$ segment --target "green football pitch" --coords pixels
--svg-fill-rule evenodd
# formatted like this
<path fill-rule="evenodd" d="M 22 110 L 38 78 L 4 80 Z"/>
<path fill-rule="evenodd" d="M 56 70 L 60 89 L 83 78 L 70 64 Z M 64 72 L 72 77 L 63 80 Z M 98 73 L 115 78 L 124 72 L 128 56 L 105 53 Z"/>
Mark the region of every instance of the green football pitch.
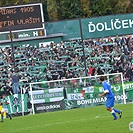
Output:
<path fill-rule="evenodd" d="M 118 133 L 131 133 L 133 132 L 129 130 L 129 122 L 133 121 L 133 106 L 132 104 L 128 104 L 124 105 L 120 104 L 119 105 L 115 105 L 115 109 L 116 108 L 123 110 L 123 114 L 122 118 L 115 121 L 114 121 L 112 116 L 107 110 L 106 112 L 105 106 L 99 106 L 87 108 L 67 110 L 61 111 L 43 113 L 34 115 L 30 115 L 18 117 L 14 117 L 12 120 L 6 119 L 5 119 L 4 123 L 0 123 L 0 133 Z"/>

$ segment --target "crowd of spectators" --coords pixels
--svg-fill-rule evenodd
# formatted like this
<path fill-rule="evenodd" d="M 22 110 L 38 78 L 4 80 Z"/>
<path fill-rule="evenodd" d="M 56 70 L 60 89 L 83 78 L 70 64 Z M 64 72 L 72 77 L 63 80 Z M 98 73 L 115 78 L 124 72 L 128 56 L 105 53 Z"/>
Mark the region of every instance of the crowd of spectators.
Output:
<path fill-rule="evenodd" d="M 27 91 L 29 83 L 32 82 L 47 81 L 61 79 L 75 78 L 83 76 L 87 76 L 85 72 L 85 59 L 86 61 L 87 75 L 97 75 L 111 73 L 115 73 L 122 72 L 123 74 L 124 80 L 129 81 L 133 81 L 133 39 L 131 35 L 123 36 L 119 37 L 119 36 L 114 37 L 91 39 L 84 40 L 84 44 L 79 40 L 73 40 L 66 42 L 61 42 L 57 44 L 53 42 L 47 45 L 41 44 L 40 46 L 36 45 L 31 46 L 33 45 L 13 46 L 14 56 L 14 60 L 13 57 L 12 48 L 9 46 L 1 47 L 0 50 L 0 91 L 6 93 L 10 95 L 14 93 L 20 93 L 20 88 L 17 92 L 13 88 L 14 83 L 13 82 L 13 77 L 17 74 L 17 80 L 23 89 L 24 94 Z M 84 56 L 83 49 L 83 45 L 84 47 L 85 54 Z M 48 86 L 49 88 L 49 83 Z"/>

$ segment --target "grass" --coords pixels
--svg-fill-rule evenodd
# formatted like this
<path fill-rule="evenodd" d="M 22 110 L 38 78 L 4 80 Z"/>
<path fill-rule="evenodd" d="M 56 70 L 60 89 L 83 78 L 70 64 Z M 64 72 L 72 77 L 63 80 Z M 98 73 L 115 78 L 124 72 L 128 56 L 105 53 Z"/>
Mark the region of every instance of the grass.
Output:
<path fill-rule="evenodd" d="M 15 117 L 11 120 L 7 119 L 5 119 L 4 123 L 0 123 L 0 133 L 115 133 L 132 133 L 129 130 L 128 125 L 129 127 L 129 122 L 133 121 L 133 104 L 129 104 L 123 105 L 120 104 L 115 106 L 117 108 L 123 110 L 123 114 L 122 118 L 117 120 L 118 121 L 114 121 L 112 116 L 107 110 L 106 112 L 105 106 L 99 106 L 88 108 L 84 108 L 68 110 L 53 112 L 37 114 L 33 116 L 33 115 L 24 116 L 19 117 Z"/>

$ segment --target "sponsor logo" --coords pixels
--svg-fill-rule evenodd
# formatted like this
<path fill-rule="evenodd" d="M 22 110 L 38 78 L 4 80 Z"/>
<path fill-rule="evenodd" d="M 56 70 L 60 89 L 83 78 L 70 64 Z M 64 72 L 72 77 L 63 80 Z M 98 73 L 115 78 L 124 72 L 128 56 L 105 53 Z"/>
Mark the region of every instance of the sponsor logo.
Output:
<path fill-rule="evenodd" d="M 133 122 L 130 122 L 129 125 L 129 130 L 132 131 L 133 131 Z"/>
<path fill-rule="evenodd" d="M 49 110 L 53 109 L 57 109 L 62 107 L 58 104 L 53 104 L 55 105 L 51 105 L 43 106 L 45 105 L 37 107 L 36 109 L 39 110 L 48 110 L 49 108 Z"/>
<path fill-rule="evenodd" d="M 116 92 L 120 91 L 120 86 L 118 85 L 116 85 L 113 87 Z"/>
<path fill-rule="evenodd" d="M 118 101 L 122 100 L 127 99 L 127 96 L 125 95 L 126 96 L 122 95 L 117 95 L 116 97 L 115 95 L 115 100 Z"/>
<path fill-rule="evenodd" d="M 99 92 L 104 92 L 104 91 L 103 87 L 99 87 Z"/>
<path fill-rule="evenodd" d="M 106 97 L 101 97 L 103 98 L 96 98 L 84 100 L 79 100 L 77 101 L 77 105 L 87 105 L 88 104 L 89 105 L 93 103 L 97 103 L 104 102 L 106 101 Z"/>
<path fill-rule="evenodd" d="M 34 94 L 33 97 L 34 100 L 39 99 L 52 98 L 59 97 L 63 97 L 63 93 L 61 92 L 55 92 L 53 93 L 38 94 Z"/>
<path fill-rule="evenodd" d="M 85 90 L 85 93 L 93 93 L 94 91 L 94 86 L 90 86 L 88 87 L 84 87 L 83 90 Z"/>
<path fill-rule="evenodd" d="M 74 94 L 67 94 L 68 101 L 69 100 L 79 100 L 84 99 L 84 98 L 81 93 L 78 93 Z"/>
<path fill-rule="evenodd" d="M 124 89 L 127 90 L 132 90 L 133 88 L 133 83 L 127 83 L 129 84 L 124 84 Z"/>
<path fill-rule="evenodd" d="M 100 98 L 95 98 L 83 100 L 79 100 L 77 101 L 77 105 L 89 105 L 95 103 L 102 103 L 103 101 L 103 103 L 108 99 L 106 97 L 102 97 Z M 115 98 L 116 101 L 123 100 L 124 98 L 124 96 L 122 95 L 119 95 L 115 96 Z M 126 98 L 127 100 L 127 96 L 125 96 L 125 100 Z"/>

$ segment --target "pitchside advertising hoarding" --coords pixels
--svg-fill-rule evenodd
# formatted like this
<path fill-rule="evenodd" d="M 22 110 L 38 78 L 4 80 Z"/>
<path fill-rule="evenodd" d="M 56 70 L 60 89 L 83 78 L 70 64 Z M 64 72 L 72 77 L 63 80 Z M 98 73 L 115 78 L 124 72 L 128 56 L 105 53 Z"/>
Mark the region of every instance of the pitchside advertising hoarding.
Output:
<path fill-rule="evenodd" d="M 32 104 L 31 94 L 32 92 L 33 97 L 33 101 L 34 105 L 35 113 L 46 112 L 64 110 L 76 108 L 82 108 L 96 106 L 101 105 L 105 105 L 106 99 L 107 98 L 103 97 L 99 98 L 98 95 L 99 93 L 103 93 L 103 88 L 100 86 L 87 86 L 89 87 L 74 88 L 55 88 L 53 89 L 39 90 L 28 93 L 30 94 L 30 99 L 27 94 L 21 94 L 8 96 L 8 100 L 10 103 L 8 106 L 9 113 L 14 114 L 25 112 L 28 112 L 28 103 Z M 115 95 L 115 103 L 119 104 L 124 102 L 123 101 L 124 99 L 122 86 L 121 84 L 117 84 L 112 86 L 112 89 Z M 133 102 L 133 83 L 129 82 L 127 82 L 123 85 L 125 86 L 124 88 L 126 96 L 125 95 L 126 101 L 127 102 Z M 66 95 L 66 97 L 64 97 L 64 89 L 65 89 Z"/>
<path fill-rule="evenodd" d="M 40 90 L 36 90 L 31 92 L 30 90 L 29 94 L 31 95 L 32 93 L 33 100 L 34 105 L 35 104 L 42 103 L 46 103 L 51 102 L 60 101 L 64 99 L 63 88 L 53 88 L 55 89 L 50 89 Z M 32 100 L 31 101 L 32 103 Z"/>
<path fill-rule="evenodd" d="M 42 112 L 46 112 L 53 111 L 62 110 L 64 107 L 64 101 L 63 103 L 64 98 L 64 94 L 63 92 L 64 88 L 53 88 L 53 89 L 37 90 L 31 92 L 31 90 L 29 93 L 31 97 L 32 94 L 33 100 L 31 98 L 31 104 L 34 103 L 35 112 L 37 113 Z"/>
<path fill-rule="evenodd" d="M 89 87 L 78 88 L 78 89 L 76 88 L 74 92 L 75 93 L 70 92 L 70 90 L 68 87 L 67 92 L 67 100 L 71 108 L 77 107 L 78 108 L 94 106 L 99 105 L 104 105 L 106 101 L 106 97 L 100 97 L 99 99 L 98 95 L 99 93 L 103 93 L 103 88 L 99 86 L 100 87 L 96 86 L 87 86 Z M 116 85 L 112 85 L 112 90 L 115 95 L 115 103 L 120 104 L 118 103 L 123 103 L 124 99 L 123 93 L 122 84 L 118 84 Z M 125 84 L 125 91 L 126 97 L 125 95 L 126 102 L 132 102 L 133 100 L 133 83 L 128 82 L 126 83 Z"/>
<path fill-rule="evenodd" d="M 57 88 L 45 90 L 34 91 L 32 92 L 33 96 L 33 101 L 35 108 L 35 112 L 44 112 L 60 110 L 76 108 L 80 108 L 89 107 L 93 106 L 104 105 L 106 101 L 106 97 L 103 97 L 99 98 L 98 95 L 99 93 L 103 93 L 103 88 L 100 86 L 89 86 L 85 87 L 75 88 Z M 126 99 L 126 102 L 132 102 L 133 100 L 133 83 L 128 82 L 126 83 L 125 84 L 125 92 L 126 96 L 124 97 L 123 94 L 122 84 L 112 85 L 112 89 L 115 95 L 115 103 L 119 104 L 124 102 L 124 98 Z M 66 98 L 63 97 L 65 97 L 64 94 L 64 89 L 65 89 L 66 94 Z M 32 99 L 31 102 L 32 104 Z"/>
<path fill-rule="evenodd" d="M 67 100 L 70 101 L 71 105 L 72 103 L 72 108 L 75 107 L 81 108 L 82 107 L 87 107 L 99 105 L 104 105 L 106 101 L 106 97 L 100 97 L 99 99 L 98 95 L 99 93 L 103 93 L 103 88 L 101 87 L 93 86 L 89 86 L 87 87 L 79 88 L 78 87 L 74 93 L 71 93 L 69 87 L 67 90 Z M 121 85 L 116 85 L 118 86 L 112 86 L 113 91 L 115 95 L 115 102 L 118 103 L 123 103 L 123 101 L 124 99 Z"/>
<path fill-rule="evenodd" d="M 38 113 L 45 112 L 49 112 L 63 110 L 65 109 L 65 105 L 63 100 L 59 101 L 58 101 L 47 103 L 39 103 L 34 105 L 35 109 L 35 112 Z"/>

